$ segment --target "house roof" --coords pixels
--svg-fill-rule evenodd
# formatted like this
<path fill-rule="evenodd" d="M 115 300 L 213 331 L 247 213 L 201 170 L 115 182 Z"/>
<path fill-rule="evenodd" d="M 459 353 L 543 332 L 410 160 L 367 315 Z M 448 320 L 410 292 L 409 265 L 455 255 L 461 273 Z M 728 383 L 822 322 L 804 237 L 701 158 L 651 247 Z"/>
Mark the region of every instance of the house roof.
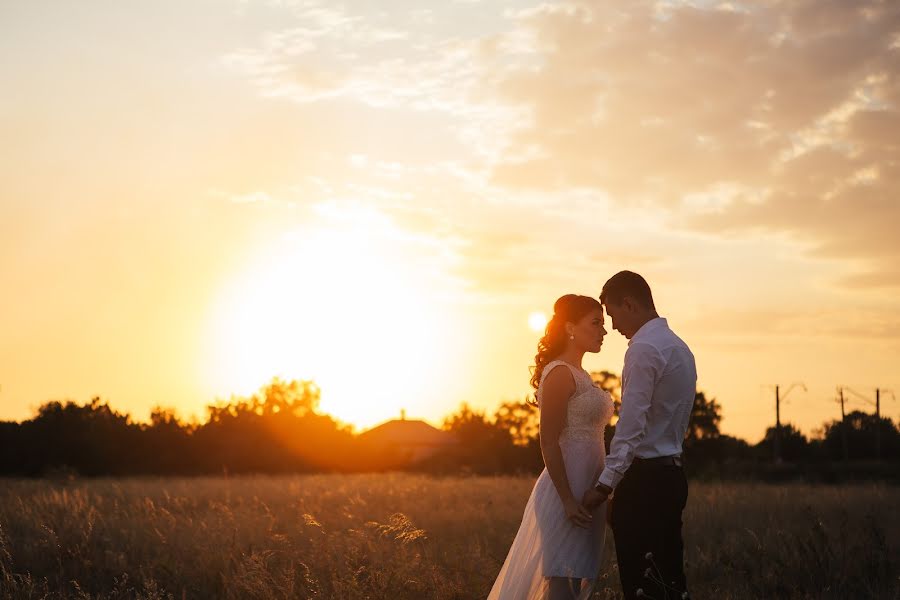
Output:
<path fill-rule="evenodd" d="M 390 420 L 360 434 L 360 438 L 372 442 L 387 444 L 419 445 L 430 446 L 441 446 L 455 443 L 455 437 L 451 434 L 436 428 L 421 420 L 402 420 Z"/>

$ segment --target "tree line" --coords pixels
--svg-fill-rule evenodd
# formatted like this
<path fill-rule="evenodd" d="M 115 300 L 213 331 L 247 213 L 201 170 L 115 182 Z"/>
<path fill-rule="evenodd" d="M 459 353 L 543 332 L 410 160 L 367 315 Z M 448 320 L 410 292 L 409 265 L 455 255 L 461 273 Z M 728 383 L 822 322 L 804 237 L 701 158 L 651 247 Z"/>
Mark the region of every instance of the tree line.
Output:
<path fill-rule="evenodd" d="M 685 467 L 695 476 L 773 479 L 805 478 L 827 481 L 861 478 L 900 479 L 900 429 L 891 419 L 857 411 L 847 414 L 845 419 L 827 421 L 809 438 L 790 423 L 768 428 L 763 439 L 755 444 L 721 433 L 722 408 L 716 399 L 699 390 L 696 395 L 684 443 Z M 538 431 L 539 415 L 536 407 L 525 402 L 505 402 L 491 415 L 477 411 L 464 404 L 458 411 L 444 419 L 444 429 L 454 432 L 462 442 L 455 456 L 438 456 L 433 462 L 481 473 L 510 472 L 524 467 L 534 472 L 543 468 Z M 607 451 L 613 437 L 621 403 L 621 380 L 617 374 L 607 371 L 591 373 L 595 384 L 609 392 L 614 401 L 614 418 L 604 433 Z M 881 437 L 881 448 L 877 447 L 877 431 Z M 774 459 L 778 437 L 778 460 Z"/>
<path fill-rule="evenodd" d="M 442 427 L 459 442 L 414 465 L 407 465 L 389 448 L 377 446 L 354 434 L 350 427 L 319 411 L 320 390 L 313 382 L 273 380 L 250 397 L 236 397 L 208 406 L 206 422 L 184 422 L 171 409 L 155 408 L 148 423 L 136 422 L 97 397 L 86 403 L 50 401 L 41 406 L 34 417 L 22 422 L 0 422 L 0 476 L 59 476 L 190 475 L 238 473 L 355 472 L 405 468 L 435 473 L 538 473 L 543 467 L 539 439 L 539 417 L 537 408 L 525 401 L 505 401 L 491 415 L 464 404 L 445 418 Z M 685 461 L 690 470 L 700 475 L 766 477 L 791 474 L 796 465 L 835 465 L 849 459 L 859 472 L 860 462 L 876 459 L 876 432 L 879 428 L 882 467 L 864 467 L 878 474 L 890 471 L 900 459 L 900 431 L 891 419 L 854 411 L 842 421 L 825 422 L 811 439 L 789 424 L 780 426 L 780 453 L 785 465 L 773 464 L 775 428 L 769 428 L 763 440 L 756 444 L 720 433 L 721 405 L 701 391 L 696 396 L 685 443 Z M 622 386 L 618 375 L 605 371 L 592 374 L 596 384 L 610 392 L 614 400 L 616 416 L 606 432 L 607 449 L 614 433 Z"/>

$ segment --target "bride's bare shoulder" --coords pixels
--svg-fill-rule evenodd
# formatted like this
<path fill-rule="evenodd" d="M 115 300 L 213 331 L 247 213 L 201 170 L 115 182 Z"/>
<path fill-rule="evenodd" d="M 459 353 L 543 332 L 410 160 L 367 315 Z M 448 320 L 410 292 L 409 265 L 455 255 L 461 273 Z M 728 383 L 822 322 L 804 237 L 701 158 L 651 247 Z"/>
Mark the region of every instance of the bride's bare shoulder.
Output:
<path fill-rule="evenodd" d="M 567 368 L 563 362 L 547 365 L 550 370 L 544 376 L 541 386 L 542 395 L 545 399 L 549 397 L 556 397 L 560 396 L 567 397 L 574 391 L 576 386 L 574 376 L 569 368 Z"/>

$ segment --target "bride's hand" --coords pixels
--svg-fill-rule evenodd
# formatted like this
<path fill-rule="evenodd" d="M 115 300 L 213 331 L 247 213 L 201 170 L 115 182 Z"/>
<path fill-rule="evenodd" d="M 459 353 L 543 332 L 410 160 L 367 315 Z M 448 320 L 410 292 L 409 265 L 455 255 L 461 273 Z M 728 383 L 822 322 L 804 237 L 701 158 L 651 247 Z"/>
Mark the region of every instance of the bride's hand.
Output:
<path fill-rule="evenodd" d="M 592 516 L 586 508 L 572 498 L 563 503 L 567 518 L 573 525 L 584 528 L 588 528 L 592 521 Z"/>

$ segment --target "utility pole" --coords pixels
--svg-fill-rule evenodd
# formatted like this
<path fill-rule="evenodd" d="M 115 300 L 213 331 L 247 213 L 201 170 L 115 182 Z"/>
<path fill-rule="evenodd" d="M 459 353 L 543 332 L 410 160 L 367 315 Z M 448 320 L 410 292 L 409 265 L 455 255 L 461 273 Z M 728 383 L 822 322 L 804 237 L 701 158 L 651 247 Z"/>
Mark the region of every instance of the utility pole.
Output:
<path fill-rule="evenodd" d="M 875 402 L 876 411 L 875 440 L 876 460 L 881 460 L 881 431 L 880 408 L 880 388 L 876 388 L 876 404 Z"/>
<path fill-rule="evenodd" d="M 881 457 L 881 431 L 880 408 L 880 399 L 882 392 L 890 394 L 895 401 L 896 397 L 892 390 L 880 388 L 876 388 L 876 395 L 874 403 L 872 400 L 850 388 L 846 388 L 860 399 L 871 406 L 875 406 L 875 456 L 879 461 Z"/>
<path fill-rule="evenodd" d="M 774 446 L 774 458 L 776 463 L 780 461 L 781 430 L 780 419 L 780 385 L 775 385 L 776 407 L 776 425 L 773 448 Z"/>
<path fill-rule="evenodd" d="M 781 462 L 781 434 L 780 411 L 780 405 L 782 400 L 786 401 L 787 397 L 794 388 L 800 386 L 804 391 L 808 391 L 806 387 L 803 383 L 792 383 L 782 397 L 780 393 L 780 385 L 775 384 L 776 416 L 776 421 L 775 434 L 773 442 L 774 452 L 774 458 L 776 463 Z"/>
<path fill-rule="evenodd" d="M 844 390 L 842 386 L 838 386 L 839 396 L 839 401 L 841 408 L 841 433 L 842 443 L 843 459 L 846 463 L 848 459 L 848 447 L 847 432 L 845 408 Z"/>

